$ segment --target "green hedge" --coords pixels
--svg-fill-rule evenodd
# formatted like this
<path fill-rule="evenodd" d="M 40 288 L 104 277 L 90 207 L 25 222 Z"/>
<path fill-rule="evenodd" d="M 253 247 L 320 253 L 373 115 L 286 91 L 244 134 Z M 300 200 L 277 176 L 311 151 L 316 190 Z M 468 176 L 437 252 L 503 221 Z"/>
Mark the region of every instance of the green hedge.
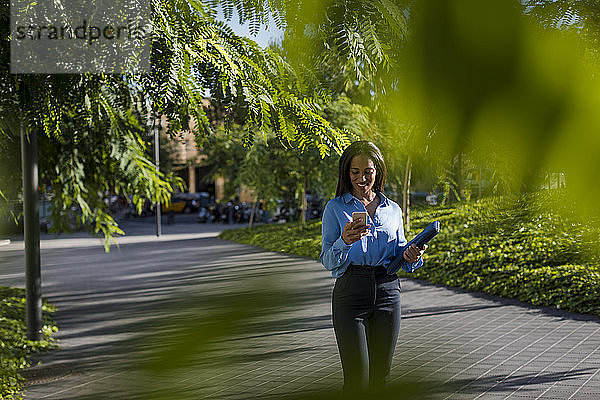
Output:
<path fill-rule="evenodd" d="M 425 256 L 426 265 L 412 274 L 399 273 L 404 276 L 427 280 L 434 283 L 518 299 L 538 306 L 551 306 L 575 312 L 600 315 L 600 253 L 598 241 L 600 230 L 596 222 L 582 223 L 572 212 L 560 192 L 545 192 L 513 198 L 490 198 L 466 204 L 413 209 L 411 236 L 435 219 L 441 221 L 441 232 L 431 244 Z M 304 229 L 297 223 L 258 226 L 252 229 L 245 228 L 225 231 L 219 237 L 264 248 L 318 259 L 321 245 L 321 222 L 309 222 Z"/>
<path fill-rule="evenodd" d="M 44 303 L 42 308 L 43 316 L 43 326 L 44 340 L 38 342 L 27 340 L 25 314 L 25 290 L 16 288 L 0 287 L 0 399 L 11 400 L 22 399 L 21 393 L 23 380 L 18 371 L 31 365 L 27 358 L 34 352 L 46 350 L 55 346 L 51 334 L 57 331 L 51 320 L 51 315 L 54 311 L 53 307 Z"/>

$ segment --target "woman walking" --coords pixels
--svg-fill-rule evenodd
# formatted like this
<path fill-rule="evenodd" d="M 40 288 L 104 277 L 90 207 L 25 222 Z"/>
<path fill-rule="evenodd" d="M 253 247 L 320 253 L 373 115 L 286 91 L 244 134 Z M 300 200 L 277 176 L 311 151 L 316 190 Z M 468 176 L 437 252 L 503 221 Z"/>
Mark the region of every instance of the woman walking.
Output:
<path fill-rule="evenodd" d="M 336 196 L 326 204 L 322 220 L 322 241 L 321 262 L 336 280 L 332 298 L 333 324 L 344 374 L 344 392 L 355 393 L 365 391 L 369 388 L 373 391 L 383 388 L 389 377 L 392 359 L 399 331 L 401 314 L 399 281 L 396 273 L 388 273 L 387 266 L 395 256 L 402 254 L 408 269 L 413 270 L 423 265 L 421 257 L 427 246 L 422 249 L 412 246 L 406 247 L 400 207 L 384 195 L 383 190 L 387 172 L 385 162 L 379 149 L 372 142 L 356 141 L 346 148 L 339 161 L 339 172 Z M 367 223 L 352 220 L 352 212 L 367 212 Z"/>

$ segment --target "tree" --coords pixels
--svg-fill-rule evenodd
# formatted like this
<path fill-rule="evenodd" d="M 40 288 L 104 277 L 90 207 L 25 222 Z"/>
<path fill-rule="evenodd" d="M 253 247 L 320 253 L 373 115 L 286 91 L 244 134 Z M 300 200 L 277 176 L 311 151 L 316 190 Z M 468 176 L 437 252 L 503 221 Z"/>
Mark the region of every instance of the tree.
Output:
<path fill-rule="evenodd" d="M 406 42 L 409 25 L 408 10 L 411 2 L 361 1 L 321 2 L 316 4 L 308 0 L 286 8 L 287 21 L 292 21 L 285 34 L 282 47 L 286 59 L 300 71 L 308 71 L 306 81 L 314 87 L 324 87 L 333 97 L 346 96 L 353 103 L 365 106 L 371 110 L 369 123 L 363 124 L 358 136 L 373 141 L 385 152 L 389 166 L 389 184 L 396 190 L 402 186 L 404 219 L 409 230 L 409 197 L 410 179 L 414 155 L 423 153 L 414 142 L 414 122 L 398 119 L 393 106 L 389 104 L 390 93 L 397 92 L 399 66 L 401 62 L 400 51 Z"/>
<path fill-rule="evenodd" d="M 43 181 L 52 186 L 54 231 L 68 230 L 68 210 L 72 204 L 81 208 L 81 222 L 90 222 L 94 232 L 104 234 L 107 250 L 110 237 L 121 232 L 102 198 L 107 191 L 132 195 L 139 211 L 145 198 L 158 202 L 166 202 L 172 189 L 181 183 L 174 177 L 156 171 L 145 151 L 149 143 L 146 137 L 146 123 L 149 113 L 167 116 L 170 132 L 188 128 L 190 115 L 199 121 L 198 140 L 209 137 L 212 129 L 202 104 L 204 93 L 211 93 L 223 104 L 226 126 L 231 126 L 234 109 L 253 130 L 246 131 L 245 140 L 250 142 L 255 132 L 264 135 L 274 130 L 282 139 L 298 143 L 299 150 L 314 146 L 322 155 L 341 149 L 346 141 L 342 133 L 334 129 L 319 113 L 311 98 L 300 98 L 288 87 L 279 86 L 281 75 L 295 73 L 277 54 L 260 48 L 250 40 L 235 36 L 226 25 L 215 20 L 215 2 L 156 1 L 152 3 L 152 73 L 137 75 L 31 75 L 17 76 L 9 74 L 9 8 L 6 0 L 0 5 L 2 28 L 0 82 L 2 88 L 0 132 L 5 136 L 17 137 L 20 120 L 24 122 L 27 131 L 38 133 L 41 153 L 40 168 Z"/>
<path fill-rule="evenodd" d="M 580 0 L 576 2 L 565 0 L 528 0 L 523 2 L 523 12 L 527 15 L 531 16 L 535 21 L 545 27 L 575 33 L 586 40 L 588 49 L 597 54 L 600 49 L 600 12 L 597 2 L 593 0 Z"/>
<path fill-rule="evenodd" d="M 275 200 L 293 198 L 300 213 L 299 220 L 303 226 L 307 220 L 306 211 L 307 207 L 306 196 L 309 191 L 313 194 L 323 196 L 330 191 L 335 182 L 336 176 L 336 157 L 328 157 L 322 158 L 315 149 L 307 149 L 301 153 L 292 147 L 285 147 L 278 139 L 274 138 L 266 143 L 258 143 L 247 152 L 237 181 L 244 184 L 255 190 L 257 199 L 264 199 L 273 205 Z"/>
<path fill-rule="evenodd" d="M 296 205 L 301 212 L 300 221 L 305 223 L 306 195 L 309 192 L 322 198 L 333 198 L 337 176 L 337 164 L 338 158 L 336 153 L 323 157 L 316 148 L 299 149 L 293 141 L 285 141 L 275 134 L 265 139 L 258 139 L 249 145 L 244 139 L 244 132 L 250 128 L 233 127 L 231 135 L 218 130 L 216 135 L 208 139 L 203 149 L 207 156 L 205 162 L 212 167 L 209 175 L 213 177 L 222 176 L 226 178 L 229 186 L 229 193 L 233 193 L 235 187 L 243 184 L 253 190 L 257 200 L 263 200 L 268 208 L 274 208 L 278 199 L 295 199 Z M 353 104 L 345 97 L 341 97 L 336 101 L 323 104 L 322 115 L 337 129 L 345 131 L 352 137 L 357 138 L 368 123 L 368 108 Z"/>
<path fill-rule="evenodd" d="M 401 70 L 402 81 L 399 90 L 403 97 L 397 96 L 389 102 L 395 102 L 398 114 L 418 122 L 423 126 L 434 126 L 436 135 L 430 138 L 423 129 L 419 139 L 439 149 L 445 161 L 462 152 L 492 161 L 498 166 L 497 173 L 506 177 L 512 190 L 517 191 L 539 187 L 539 177 L 544 170 L 561 171 L 566 173 L 568 192 L 574 205 L 585 215 L 598 215 L 591 199 L 598 195 L 598 188 L 591 184 L 600 167 L 597 157 L 599 119 L 594 100 L 599 89 L 597 61 L 590 52 L 581 51 L 589 44 L 576 33 L 562 32 L 550 28 L 527 16 L 511 2 L 443 1 L 417 2 L 411 12 L 410 41 L 404 52 L 405 64 Z"/>
<path fill-rule="evenodd" d="M 545 0 L 516 3 L 508 1 L 480 2 L 473 0 L 444 0 L 395 3 L 394 18 L 379 18 L 380 24 L 374 23 L 368 5 L 361 1 L 319 2 L 303 1 L 286 9 L 286 21 L 296 21 L 290 30 L 296 38 L 297 59 L 306 60 L 306 65 L 319 65 L 321 59 L 339 57 L 342 72 L 347 65 L 353 66 L 356 75 L 341 81 L 355 88 L 364 76 L 371 82 L 367 85 L 375 113 L 382 106 L 399 120 L 418 127 L 414 141 L 435 150 L 436 163 L 443 168 L 460 159 L 456 166 L 483 159 L 493 169 L 505 189 L 520 191 L 538 187 L 538 178 L 544 170 L 560 170 L 566 172 L 569 191 L 580 211 L 597 216 L 597 208 L 590 199 L 599 194 L 593 178 L 600 167 L 597 160 L 599 124 L 594 95 L 598 90 L 599 9 L 595 0 L 576 2 Z M 460 183 L 461 173 L 457 166 L 454 180 L 458 194 L 464 189 Z M 373 27 L 374 34 L 365 35 L 360 26 Z M 384 13 L 386 8 L 375 4 L 370 8 Z M 379 47 L 384 57 L 373 57 Z M 377 47 L 371 38 L 377 38 L 382 45 Z M 391 41 L 385 30 L 394 34 Z M 308 12 L 294 13 L 296 9 Z"/>

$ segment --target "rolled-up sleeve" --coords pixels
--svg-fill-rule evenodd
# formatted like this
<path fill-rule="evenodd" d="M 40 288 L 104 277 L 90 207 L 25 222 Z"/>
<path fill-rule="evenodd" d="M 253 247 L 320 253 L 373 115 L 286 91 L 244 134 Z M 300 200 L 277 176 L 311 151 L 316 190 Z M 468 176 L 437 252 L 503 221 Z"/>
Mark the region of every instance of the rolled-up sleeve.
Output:
<path fill-rule="evenodd" d="M 322 250 L 320 256 L 320 261 L 326 269 L 331 271 L 340 267 L 346 262 L 351 246 L 345 243 L 341 237 L 342 229 L 335 213 L 335 206 L 329 201 L 324 210 L 322 220 Z"/>

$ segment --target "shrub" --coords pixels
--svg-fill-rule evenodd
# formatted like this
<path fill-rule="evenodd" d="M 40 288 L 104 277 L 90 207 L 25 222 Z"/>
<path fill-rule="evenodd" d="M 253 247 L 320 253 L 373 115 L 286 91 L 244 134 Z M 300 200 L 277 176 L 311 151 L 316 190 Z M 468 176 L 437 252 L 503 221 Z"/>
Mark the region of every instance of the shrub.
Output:
<path fill-rule="evenodd" d="M 465 205 L 454 206 L 452 212 L 441 216 L 443 228 L 438 237 L 433 241 L 426 260 L 428 267 L 417 271 L 411 276 L 435 283 L 519 299 L 539 306 L 553 306 L 570 311 L 600 315 L 600 272 L 598 244 L 596 240 L 600 232 L 595 223 L 583 224 L 569 209 L 560 192 L 543 192 L 514 198 L 492 198 Z M 436 213 L 422 208 L 416 213 L 414 221 L 417 228 L 422 228 L 434 218 Z"/>
<path fill-rule="evenodd" d="M 25 317 L 25 290 L 16 288 L 0 287 L 0 398 L 7 400 L 13 400 L 22 399 L 21 393 L 23 380 L 18 371 L 31 365 L 27 358 L 33 353 L 55 347 L 51 334 L 57 331 L 50 318 L 55 309 L 44 302 L 42 309 L 43 315 L 43 330 L 44 338 L 40 342 L 27 340 L 27 333 Z"/>

